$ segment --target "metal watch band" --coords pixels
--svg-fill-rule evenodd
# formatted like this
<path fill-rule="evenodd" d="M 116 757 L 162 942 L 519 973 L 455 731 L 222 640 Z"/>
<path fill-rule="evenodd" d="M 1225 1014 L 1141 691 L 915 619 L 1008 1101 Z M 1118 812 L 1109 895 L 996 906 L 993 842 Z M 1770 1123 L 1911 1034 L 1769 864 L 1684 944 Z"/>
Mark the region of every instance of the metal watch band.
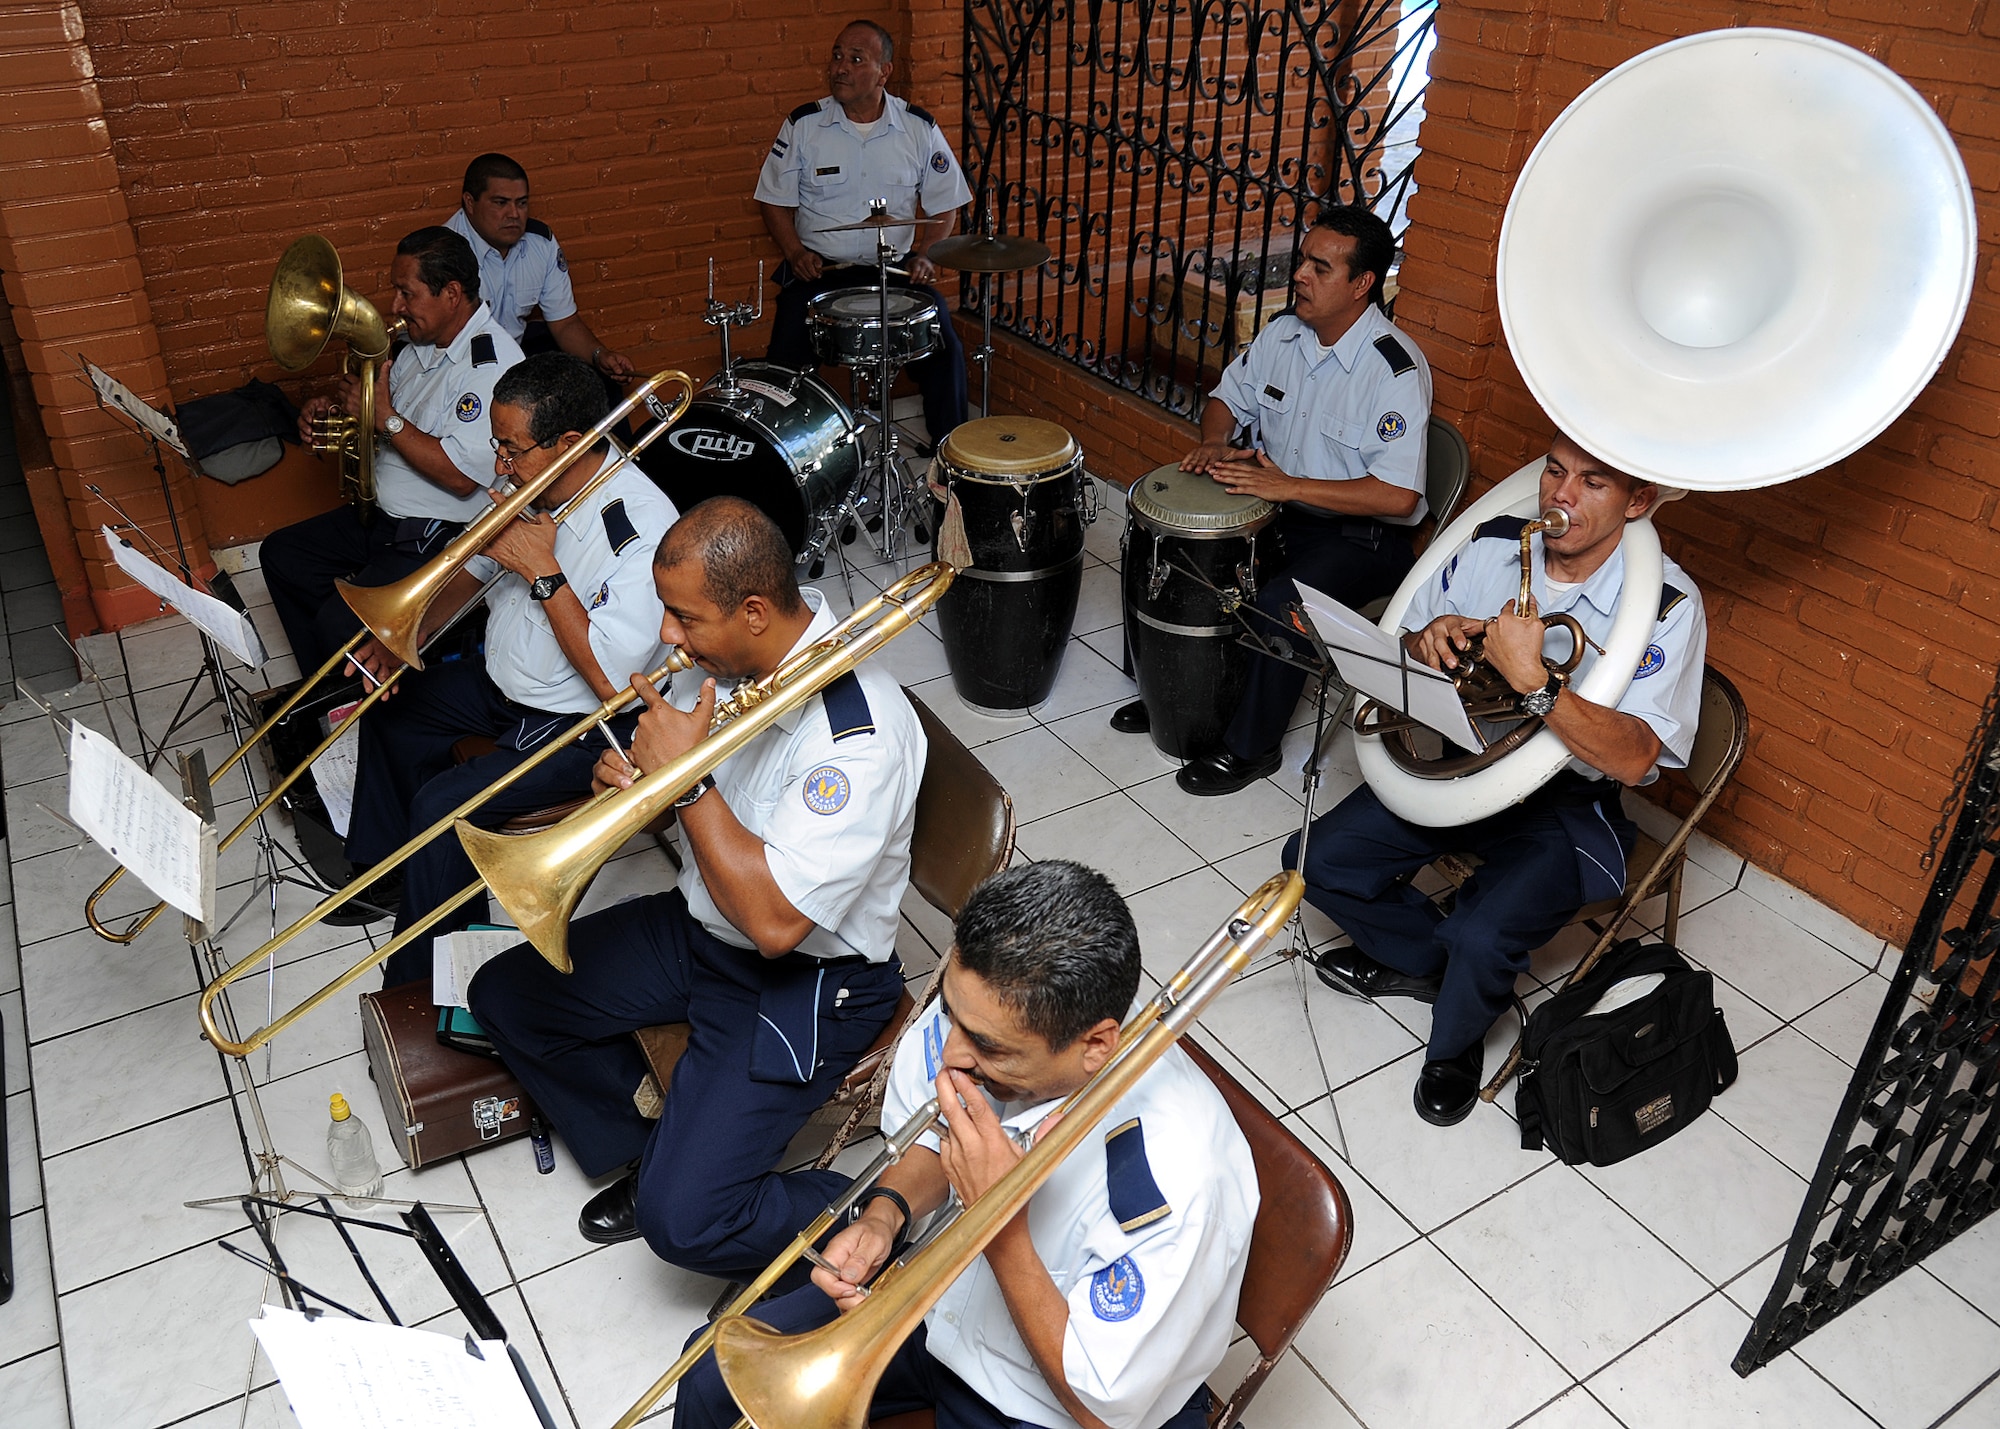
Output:
<path fill-rule="evenodd" d="M 675 801 L 673 807 L 678 810 L 686 808 L 697 802 L 708 792 L 717 787 L 711 775 L 704 775 L 688 792 Z"/>

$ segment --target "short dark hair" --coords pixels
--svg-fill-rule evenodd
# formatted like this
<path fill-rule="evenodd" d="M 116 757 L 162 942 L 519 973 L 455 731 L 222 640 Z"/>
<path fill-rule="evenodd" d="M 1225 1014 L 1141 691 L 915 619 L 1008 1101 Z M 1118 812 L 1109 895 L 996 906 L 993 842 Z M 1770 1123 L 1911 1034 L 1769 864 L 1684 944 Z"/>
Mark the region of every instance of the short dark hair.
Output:
<path fill-rule="evenodd" d="M 1364 272 L 1373 274 L 1375 280 L 1369 296 L 1378 307 L 1385 305 L 1384 291 L 1389 270 L 1394 261 L 1396 248 L 1393 234 L 1387 222 L 1363 205 L 1340 205 L 1327 207 L 1320 212 L 1313 226 L 1351 237 L 1355 240 L 1348 275 L 1351 280 Z"/>
<path fill-rule="evenodd" d="M 954 925 L 957 959 L 1054 1050 L 1059 1051 L 1106 1018 L 1122 1022 L 1139 988 L 1141 963 L 1138 933 L 1124 900 L 1102 873 L 1072 862 L 1053 860 L 1010 868 L 986 880 L 969 896 Z"/>
<path fill-rule="evenodd" d="M 396 255 L 415 257 L 419 264 L 419 276 L 433 296 L 441 294 L 443 287 L 452 282 L 458 283 L 469 302 L 479 302 L 480 288 L 478 263 L 470 244 L 457 232 L 442 226 L 429 226 L 408 234 L 397 244 Z"/>
<path fill-rule="evenodd" d="M 693 557 L 702 562 L 704 595 L 721 611 L 731 614 L 753 595 L 762 596 L 783 614 L 794 614 L 802 605 L 793 554 L 779 526 L 759 508 L 741 497 L 719 496 L 704 500 L 680 515 L 655 552 L 654 564 L 668 570 Z"/>
<path fill-rule="evenodd" d="M 570 431 L 587 433 L 608 415 L 609 404 L 602 380 L 595 371 L 575 357 L 558 351 L 532 355 L 510 368 L 498 379 L 493 392 L 493 405 L 518 407 L 527 411 L 529 433 L 537 444 L 548 444 Z"/>
<path fill-rule="evenodd" d="M 875 21 L 866 19 L 856 19 L 843 26 L 843 31 L 848 28 L 862 28 L 871 32 L 877 39 L 881 53 L 880 62 L 885 65 L 893 64 L 895 46 L 893 37 L 887 29 Z"/>
<path fill-rule="evenodd" d="M 463 193 L 476 199 L 482 197 L 488 184 L 495 179 L 527 183 L 529 178 L 526 170 L 509 156 L 498 153 L 484 153 L 472 160 L 465 172 L 462 189 Z"/>

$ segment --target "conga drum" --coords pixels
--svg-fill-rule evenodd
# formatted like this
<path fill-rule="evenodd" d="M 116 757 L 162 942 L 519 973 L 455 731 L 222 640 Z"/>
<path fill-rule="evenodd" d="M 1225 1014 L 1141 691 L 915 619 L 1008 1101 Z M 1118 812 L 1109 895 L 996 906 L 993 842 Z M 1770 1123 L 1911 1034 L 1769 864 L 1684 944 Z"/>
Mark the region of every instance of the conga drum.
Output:
<path fill-rule="evenodd" d="M 1168 464 L 1136 482 L 1127 495 L 1128 523 L 1123 537 L 1122 588 L 1126 635 L 1155 745 L 1170 757 L 1185 760 L 1216 749 L 1246 685 L 1249 653 L 1238 641 L 1245 628 L 1232 611 L 1255 598 L 1260 565 L 1272 552 L 1259 550 L 1259 534 L 1276 518 L 1277 506 L 1258 497 L 1233 495 L 1209 477 Z"/>
<path fill-rule="evenodd" d="M 984 712 L 1019 713 L 1044 703 L 1056 681 L 1078 604 L 1087 523 L 1082 450 L 1066 429 L 1055 423 L 1030 417 L 1000 416 L 969 421 L 954 428 L 939 446 L 931 477 L 958 505 L 972 559 L 936 607 L 954 687 L 964 704 Z"/>

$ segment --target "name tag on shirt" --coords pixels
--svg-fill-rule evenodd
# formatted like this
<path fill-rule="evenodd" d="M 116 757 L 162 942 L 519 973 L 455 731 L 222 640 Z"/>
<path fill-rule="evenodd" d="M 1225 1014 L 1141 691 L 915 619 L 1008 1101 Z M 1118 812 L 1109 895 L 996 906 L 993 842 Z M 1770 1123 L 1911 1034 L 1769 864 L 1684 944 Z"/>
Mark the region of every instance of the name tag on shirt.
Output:
<path fill-rule="evenodd" d="M 841 171 L 840 166 L 833 166 L 829 167 L 823 167 L 815 169 L 815 176 L 822 177 L 838 175 Z"/>

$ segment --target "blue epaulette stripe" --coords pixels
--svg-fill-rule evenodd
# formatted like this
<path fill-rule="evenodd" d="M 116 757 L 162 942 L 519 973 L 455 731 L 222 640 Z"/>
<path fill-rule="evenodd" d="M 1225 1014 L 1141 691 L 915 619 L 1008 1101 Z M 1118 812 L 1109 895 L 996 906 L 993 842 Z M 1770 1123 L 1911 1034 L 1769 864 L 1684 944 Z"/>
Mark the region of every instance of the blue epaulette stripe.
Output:
<path fill-rule="evenodd" d="M 874 733 L 876 728 L 867 698 L 856 675 L 851 671 L 826 686 L 821 695 L 833 741 L 838 742 L 853 736 Z"/>
<path fill-rule="evenodd" d="M 1147 1158 L 1141 1121 L 1135 1117 L 1107 1133 L 1105 1139 L 1107 1195 L 1111 1212 L 1123 1231 L 1133 1232 L 1170 1214 L 1171 1209 L 1156 1183 Z"/>
<path fill-rule="evenodd" d="M 1516 516 L 1499 516 L 1482 523 L 1475 529 L 1473 539 L 1493 538 L 1502 539 L 1518 543 L 1523 530 L 1528 523 L 1528 518 Z"/>

